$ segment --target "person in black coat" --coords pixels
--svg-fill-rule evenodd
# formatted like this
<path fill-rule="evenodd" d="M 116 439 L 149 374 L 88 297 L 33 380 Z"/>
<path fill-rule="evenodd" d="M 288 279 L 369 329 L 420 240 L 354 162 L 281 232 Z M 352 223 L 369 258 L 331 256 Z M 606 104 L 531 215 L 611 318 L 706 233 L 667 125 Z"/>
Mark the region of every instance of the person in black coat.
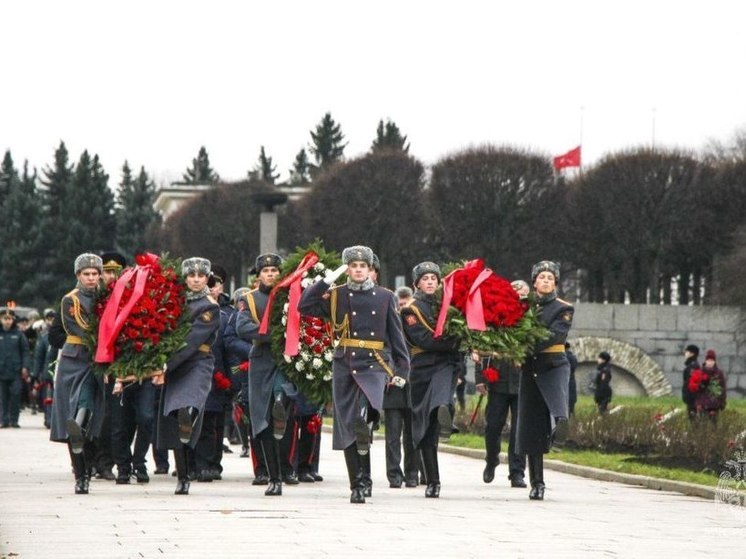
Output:
<path fill-rule="evenodd" d="M 371 424 L 377 420 L 382 409 L 385 388 L 389 382 L 401 387 L 405 385 L 409 372 L 409 357 L 394 293 L 375 284 L 368 276 L 373 262 L 373 251 L 364 245 L 345 248 L 342 254 L 343 265 L 334 271 L 329 271 L 323 281 L 316 282 L 304 291 L 299 306 L 300 313 L 330 320 L 338 342 L 333 355 L 333 399 L 334 407 L 333 448 L 344 452 L 351 490 L 350 503 L 365 503 L 365 497 L 372 495 L 369 452 L 371 437 Z M 329 289 L 346 270 L 348 277 L 346 284 Z"/>
<path fill-rule="evenodd" d="M 459 352 L 457 339 L 450 337 L 434 337 L 434 330 L 439 309 L 436 305 L 434 294 L 440 283 L 440 268 L 432 262 L 422 262 L 413 268 L 413 284 L 416 289 L 413 302 L 401 310 L 404 331 L 409 345 L 411 360 L 410 380 L 413 422 L 413 443 L 420 451 L 427 484 L 425 496 L 431 498 L 440 497 L 440 479 L 437 455 L 438 439 L 450 437 L 452 426 L 452 401 L 462 358 Z"/>
<path fill-rule="evenodd" d="M 207 285 L 211 264 L 206 258 L 194 257 L 182 261 L 182 274 L 185 278 L 187 307 L 184 311 L 189 313 L 192 323 L 185 345 L 169 357 L 165 367 L 165 379 L 160 396 L 157 427 L 157 447 L 173 450 L 177 479 L 176 495 L 188 495 L 190 485 L 189 468 L 192 453 L 200 436 L 206 400 L 212 387 L 214 360 L 211 347 L 215 340 L 220 323 L 220 313 L 218 304 L 210 295 Z"/>
<path fill-rule="evenodd" d="M 682 399 L 686 406 L 688 414 L 690 419 L 696 417 L 695 396 L 688 390 L 689 380 L 692 372 L 696 369 L 700 369 L 701 365 L 698 361 L 699 351 L 699 347 L 693 344 L 688 344 L 684 350 L 685 364 L 682 375 L 683 384 L 682 385 Z"/>
<path fill-rule="evenodd" d="M 487 394 L 487 403 L 485 409 L 485 431 L 484 436 L 486 454 L 485 458 L 486 464 L 483 473 L 483 482 L 490 483 L 494 480 L 495 470 L 499 462 L 502 432 L 509 412 L 511 419 L 508 453 L 509 480 L 513 488 L 526 488 L 525 480 L 526 456 L 516 453 L 516 439 L 518 411 L 518 398 L 521 375 L 521 366 L 505 360 L 497 361 L 493 366 L 490 358 L 483 358 L 476 363 L 475 372 L 476 391 L 481 395 Z M 484 373 L 491 367 L 497 370 L 498 377 L 497 381 L 491 381 Z"/>
<path fill-rule="evenodd" d="M 568 389 L 569 409 L 569 415 L 570 417 L 574 416 L 574 408 L 577 402 L 577 384 L 575 374 L 578 363 L 577 358 L 571 350 L 571 344 L 568 342 L 565 343 L 565 350 L 568 361 L 570 365 L 570 376 Z"/>
<path fill-rule="evenodd" d="M 594 382 L 594 400 L 596 403 L 600 414 L 605 414 L 608 410 L 608 406 L 612 397 L 611 380 L 612 376 L 610 364 L 611 358 L 609 352 L 603 351 L 599 353 L 597 360 L 598 364 Z"/>
<path fill-rule="evenodd" d="M 84 342 L 90 323 L 98 291 L 102 265 L 101 257 L 86 252 L 75 259 L 74 267 L 77 283 L 76 287 L 62 298 L 60 315 L 66 338 L 60 353 L 55 381 L 50 437 L 51 441 L 67 443 L 76 480 L 75 494 L 88 494 L 90 475 L 83 450 L 86 441 L 100 436 L 105 412 L 105 396 L 103 379 L 94 375 L 92 357 Z"/>
<path fill-rule="evenodd" d="M 557 285 L 560 275 L 559 265 L 550 261 L 542 261 L 533 266 L 531 276 L 536 298 L 536 309 L 539 320 L 549 329 L 550 335 L 548 339 L 538 343 L 527 357 L 522 367 L 523 373 L 519 394 L 517 444 L 517 453 L 527 454 L 531 487 L 529 498 L 533 500 L 542 500 L 544 496 L 543 454 L 548 453 L 553 443 L 562 444 L 567 436 L 568 422 L 568 393 L 570 366 L 565 351 L 565 343 L 572 324 L 574 309 L 571 304 L 557 297 Z"/>

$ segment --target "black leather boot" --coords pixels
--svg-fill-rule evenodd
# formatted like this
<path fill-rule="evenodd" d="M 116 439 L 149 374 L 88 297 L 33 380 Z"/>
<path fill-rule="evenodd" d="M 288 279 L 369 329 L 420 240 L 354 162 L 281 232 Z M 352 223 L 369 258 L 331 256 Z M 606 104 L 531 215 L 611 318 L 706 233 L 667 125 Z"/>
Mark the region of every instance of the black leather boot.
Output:
<path fill-rule="evenodd" d="M 190 486 L 189 473 L 189 466 L 188 451 L 186 445 L 180 448 L 174 449 L 174 459 L 176 467 L 177 477 L 177 485 L 174 493 L 177 495 L 188 495 Z"/>
<path fill-rule="evenodd" d="M 282 479 L 280 462 L 279 447 L 279 443 L 275 440 L 270 444 L 265 444 L 265 441 L 260 442 L 264 456 L 269 477 L 268 487 L 265 491 L 265 496 L 282 496 Z"/>
<path fill-rule="evenodd" d="M 283 401 L 282 393 L 276 395 L 271 412 L 272 418 L 273 435 L 276 440 L 281 440 L 285 434 L 288 416 L 286 407 Z"/>
<path fill-rule="evenodd" d="M 445 405 L 440 405 L 437 410 L 437 418 L 439 425 L 438 435 L 441 440 L 448 440 L 452 433 L 452 416 L 449 407 Z"/>
<path fill-rule="evenodd" d="M 371 432 L 363 411 L 362 414 L 355 418 L 354 428 L 357 452 L 360 456 L 368 454 L 370 445 Z"/>
<path fill-rule="evenodd" d="M 90 421 L 91 412 L 85 408 L 79 408 L 76 413 L 75 419 L 71 418 L 66 421 L 66 426 L 71 447 L 72 453 L 77 454 L 81 454 L 85 443 L 87 427 Z"/>
<path fill-rule="evenodd" d="M 180 408 L 177 412 L 179 439 L 182 444 L 189 444 L 191 440 L 194 422 L 194 415 L 193 408 L 189 407 Z"/>
<path fill-rule="evenodd" d="M 440 491 L 439 469 L 437 457 L 437 447 L 431 446 L 421 447 L 422 460 L 425 472 L 427 483 L 425 494 L 425 497 L 430 498 L 438 498 Z"/>
<path fill-rule="evenodd" d="M 75 494 L 89 494 L 89 484 L 90 476 L 88 472 L 85 459 L 85 455 L 82 453 L 75 453 L 71 443 L 68 444 L 68 445 L 75 477 Z"/>
<path fill-rule="evenodd" d="M 354 504 L 361 504 L 365 503 L 365 488 L 363 480 L 363 472 L 360 457 L 356 444 L 352 444 L 344 450 L 345 461 L 347 468 L 351 491 L 350 502 Z"/>
<path fill-rule="evenodd" d="M 371 473 L 371 462 L 370 453 L 359 456 L 359 460 L 361 468 L 363 487 L 364 485 L 364 497 L 372 497 L 372 485 L 373 485 Z"/>
<path fill-rule="evenodd" d="M 543 476 L 543 454 L 530 454 L 527 458 L 529 469 L 529 475 L 531 487 L 529 495 L 529 499 L 534 500 L 543 500 L 545 487 Z"/>

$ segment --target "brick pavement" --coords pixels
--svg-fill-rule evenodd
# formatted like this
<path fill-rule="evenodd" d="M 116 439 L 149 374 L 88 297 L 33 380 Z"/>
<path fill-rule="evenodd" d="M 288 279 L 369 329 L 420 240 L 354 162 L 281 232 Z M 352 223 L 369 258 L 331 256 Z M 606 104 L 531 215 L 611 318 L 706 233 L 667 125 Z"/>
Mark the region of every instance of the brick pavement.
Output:
<path fill-rule="evenodd" d="M 0 558 L 113 558 L 350 557 L 513 557 L 518 558 L 637 557 L 746 557 L 746 513 L 711 500 L 610 482 L 591 480 L 555 471 L 546 471 L 547 490 L 545 502 L 529 502 L 526 490 L 509 488 L 504 465 L 498 468 L 495 482 L 488 486 L 481 482 L 482 460 L 450 454 L 441 455 L 442 498 L 424 499 L 424 489 L 389 489 L 385 476 L 382 442 L 373 445 L 374 496 L 364 505 L 351 505 L 342 454 L 331 450 L 331 435 L 324 436 L 321 463 L 322 483 L 285 486 L 282 498 L 264 497 L 263 488 L 250 486 L 250 461 L 235 454 L 225 455 L 223 482 L 193 483 L 190 496 L 173 496 L 175 481 L 172 476 L 153 476 L 147 485 L 118 486 L 111 482 L 93 479 L 89 496 L 75 496 L 67 451 L 63 445 L 48 442 L 48 431 L 41 426 L 41 416 L 21 415 L 22 429 L 0 429 Z"/>

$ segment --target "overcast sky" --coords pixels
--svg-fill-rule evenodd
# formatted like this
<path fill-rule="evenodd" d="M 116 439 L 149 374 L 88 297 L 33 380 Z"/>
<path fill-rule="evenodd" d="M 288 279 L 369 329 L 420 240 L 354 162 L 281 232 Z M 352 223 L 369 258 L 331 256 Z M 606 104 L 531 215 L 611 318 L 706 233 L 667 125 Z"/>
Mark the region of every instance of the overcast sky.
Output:
<path fill-rule="evenodd" d="M 429 165 L 449 153 L 480 143 L 509 144 L 538 150 L 552 157 L 583 143 L 584 163 L 592 163 L 609 152 L 644 144 L 699 149 L 710 139 L 726 141 L 746 123 L 746 3 L 738 0 L 697 2 L 561 0 L 458 2 L 388 0 L 294 1 L 60 1 L 10 0 L 2 3 L 0 41 L 0 150 L 10 149 L 19 168 L 24 159 L 40 168 L 51 164 L 58 142 L 64 139 L 75 161 L 84 149 L 97 153 L 116 184 L 125 158 L 136 169 L 142 164 L 160 182 L 179 179 L 201 145 L 206 146 L 213 166 L 225 179 L 241 179 L 255 164 L 263 144 L 285 179 L 296 153 L 310 142 L 309 132 L 329 110 L 347 137 L 346 157 L 363 154 L 371 145 L 379 119 L 392 118 L 411 142 L 410 152 Z"/>

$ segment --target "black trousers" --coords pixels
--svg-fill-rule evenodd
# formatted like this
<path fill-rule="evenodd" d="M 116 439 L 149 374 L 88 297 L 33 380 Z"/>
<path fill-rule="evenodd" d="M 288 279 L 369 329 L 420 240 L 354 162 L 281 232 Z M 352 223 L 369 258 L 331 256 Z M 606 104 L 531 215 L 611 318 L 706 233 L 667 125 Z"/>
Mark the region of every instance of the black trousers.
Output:
<path fill-rule="evenodd" d="M 146 380 L 142 384 L 134 383 L 127 385 L 119 396 L 115 396 L 110 412 L 111 416 L 112 455 L 118 469 L 128 471 L 145 467 L 147 452 L 151 442 L 155 425 L 155 388 L 150 380 Z M 134 451 L 130 450 L 134 438 Z"/>
<path fill-rule="evenodd" d="M 225 411 L 205 411 L 203 421 L 201 433 L 194 450 L 194 455 L 196 472 L 199 473 L 208 470 L 222 472 L 223 440 L 223 427 L 225 419 Z"/>
<path fill-rule="evenodd" d="M 321 429 L 316 433 L 310 433 L 306 427 L 308 423 L 315 415 L 299 416 L 299 431 L 297 461 L 298 473 L 318 473 L 319 457 L 321 434 Z"/>
<path fill-rule="evenodd" d="M 407 480 L 417 481 L 418 477 L 418 456 L 415 450 L 412 439 L 412 416 L 411 409 L 384 409 L 386 471 L 389 483 L 397 483 Z M 401 464 L 402 460 L 402 446 L 404 457 L 404 471 L 402 472 Z"/>
<path fill-rule="evenodd" d="M 489 391 L 485 412 L 486 427 L 485 431 L 486 463 L 495 466 L 499 464 L 499 454 L 501 447 L 501 435 L 507 419 L 508 412 L 510 412 L 511 422 L 508 451 L 509 476 L 517 475 L 524 476 L 526 465 L 526 456 L 515 454 L 516 442 L 518 395 L 500 393 Z"/>

